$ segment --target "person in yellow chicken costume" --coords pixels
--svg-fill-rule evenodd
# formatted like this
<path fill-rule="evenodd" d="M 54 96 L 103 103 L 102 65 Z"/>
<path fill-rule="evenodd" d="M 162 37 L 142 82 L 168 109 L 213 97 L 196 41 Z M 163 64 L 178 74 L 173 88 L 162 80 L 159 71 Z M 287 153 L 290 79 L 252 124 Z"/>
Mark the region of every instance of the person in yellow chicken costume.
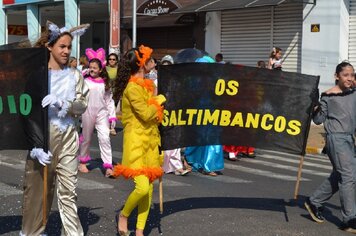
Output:
<path fill-rule="evenodd" d="M 159 151 L 160 141 L 160 136 L 158 126 L 163 118 L 163 103 L 166 98 L 162 95 L 154 96 L 155 84 L 150 80 L 144 78 L 144 75 L 150 71 L 154 66 L 154 61 L 151 57 L 153 50 L 142 45 L 138 48 L 135 48 L 127 52 L 123 61 L 114 90 L 114 95 L 117 99 L 121 99 L 121 106 L 122 116 L 121 120 L 123 127 L 123 154 L 122 163 L 114 167 L 113 174 L 114 177 L 122 176 L 126 178 L 132 178 L 135 183 L 135 188 L 129 196 L 121 212 L 117 217 L 118 221 L 118 229 L 119 235 L 129 235 L 128 226 L 127 227 L 128 218 L 134 208 L 138 207 L 138 215 L 136 227 L 136 236 L 142 236 L 149 212 L 152 197 L 153 187 L 153 181 L 159 178 L 163 175 L 163 170 L 161 167 L 163 161 Z"/>

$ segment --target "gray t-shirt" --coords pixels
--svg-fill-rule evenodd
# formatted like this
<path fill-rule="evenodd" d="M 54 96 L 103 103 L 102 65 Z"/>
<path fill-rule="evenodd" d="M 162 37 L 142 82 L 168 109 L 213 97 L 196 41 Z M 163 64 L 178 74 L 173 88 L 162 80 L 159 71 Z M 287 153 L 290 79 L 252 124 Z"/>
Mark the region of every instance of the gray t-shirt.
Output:
<path fill-rule="evenodd" d="M 313 115 L 313 119 L 314 123 L 319 124 L 324 123 L 324 128 L 327 133 L 341 133 L 354 134 L 356 126 L 356 89 L 349 89 L 348 91 L 336 94 L 330 94 L 322 93 L 321 95 L 319 108 L 315 111 Z"/>

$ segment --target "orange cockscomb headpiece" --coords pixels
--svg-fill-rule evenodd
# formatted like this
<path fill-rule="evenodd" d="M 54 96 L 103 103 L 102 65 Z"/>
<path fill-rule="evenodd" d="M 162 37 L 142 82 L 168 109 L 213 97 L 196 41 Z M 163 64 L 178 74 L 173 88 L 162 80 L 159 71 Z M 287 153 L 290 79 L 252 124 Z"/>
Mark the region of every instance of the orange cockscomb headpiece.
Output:
<path fill-rule="evenodd" d="M 147 61 L 147 60 L 151 58 L 151 55 L 153 51 L 154 50 L 150 48 L 143 45 L 141 45 L 138 50 L 139 51 L 135 50 L 135 54 L 137 58 L 138 62 L 137 64 L 139 67 L 143 67 Z M 140 57 L 139 52 L 142 54 L 142 57 Z"/>

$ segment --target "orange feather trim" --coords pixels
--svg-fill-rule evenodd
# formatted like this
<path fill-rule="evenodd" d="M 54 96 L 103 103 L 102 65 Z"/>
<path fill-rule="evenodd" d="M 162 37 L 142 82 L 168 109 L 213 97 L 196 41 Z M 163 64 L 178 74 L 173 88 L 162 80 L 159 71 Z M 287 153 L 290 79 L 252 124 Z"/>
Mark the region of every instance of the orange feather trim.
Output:
<path fill-rule="evenodd" d="M 137 84 L 147 89 L 150 94 L 152 95 L 154 91 L 155 86 L 153 81 L 149 79 L 147 79 L 136 77 L 131 76 L 129 82 L 132 82 Z"/>
<path fill-rule="evenodd" d="M 148 105 L 154 105 L 156 107 L 157 111 L 157 116 L 159 123 L 161 123 L 163 119 L 163 110 L 164 110 L 163 106 L 160 105 L 154 98 L 150 98 L 148 101 Z"/>
<path fill-rule="evenodd" d="M 163 169 L 160 167 L 145 167 L 138 169 L 134 169 L 118 164 L 120 165 L 115 165 L 113 169 L 113 174 L 111 175 L 117 178 L 120 176 L 122 176 L 126 178 L 126 179 L 131 178 L 133 178 L 140 175 L 144 175 L 148 177 L 150 182 L 152 182 L 157 179 L 163 176 Z"/>
<path fill-rule="evenodd" d="M 154 50 L 150 48 L 143 45 L 141 45 L 138 50 L 139 51 L 135 50 L 135 54 L 138 61 L 137 64 L 139 67 L 143 67 L 147 61 L 151 58 L 151 55 L 153 51 Z M 140 57 L 139 52 L 142 54 L 142 57 Z"/>

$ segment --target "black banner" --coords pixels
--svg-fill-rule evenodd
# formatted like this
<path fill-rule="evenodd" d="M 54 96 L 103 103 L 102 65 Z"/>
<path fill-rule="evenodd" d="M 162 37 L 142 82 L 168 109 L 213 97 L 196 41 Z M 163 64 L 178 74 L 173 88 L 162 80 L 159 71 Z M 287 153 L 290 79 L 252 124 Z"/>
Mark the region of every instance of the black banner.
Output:
<path fill-rule="evenodd" d="M 43 48 L 28 48 L 24 49 L 0 50 L 0 122 L 1 126 L 0 133 L 0 150 L 7 149 L 29 150 L 35 147 L 47 149 L 48 126 L 47 115 L 47 109 L 43 109 L 41 105 L 42 98 L 48 94 L 48 70 L 47 49 Z"/>
<path fill-rule="evenodd" d="M 301 74 L 243 66 L 212 63 L 189 63 L 159 67 L 158 74 L 158 86 L 159 93 L 164 94 L 167 99 L 165 106 L 165 116 L 161 128 L 162 146 L 165 151 L 179 147 L 197 146 L 217 144 L 251 146 L 266 149 L 304 155 L 311 119 L 312 108 L 318 100 L 318 89 L 319 77 Z"/>

